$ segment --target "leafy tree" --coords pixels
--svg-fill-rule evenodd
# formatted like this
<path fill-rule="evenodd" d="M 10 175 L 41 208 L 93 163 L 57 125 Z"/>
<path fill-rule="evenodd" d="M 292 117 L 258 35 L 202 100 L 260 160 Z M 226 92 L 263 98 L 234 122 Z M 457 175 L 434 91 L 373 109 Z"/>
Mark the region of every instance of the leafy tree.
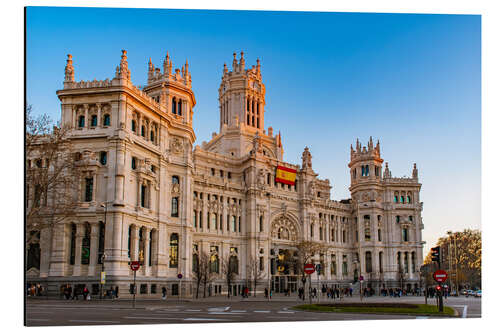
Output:
<path fill-rule="evenodd" d="M 441 268 L 447 271 L 453 282 L 458 281 L 458 285 L 462 287 L 481 287 L 481 273 L 482 247 L 481 232 L 478 230 L 465 229 L 464 231 L 455 232 L 443 237 L 439 238 L 436 246 L 441 246 Z M 437 268 L 437 263 L 431 261 L 431 254 L 429 251 L 423 263 L 430 268 L 430 276 Z"/>

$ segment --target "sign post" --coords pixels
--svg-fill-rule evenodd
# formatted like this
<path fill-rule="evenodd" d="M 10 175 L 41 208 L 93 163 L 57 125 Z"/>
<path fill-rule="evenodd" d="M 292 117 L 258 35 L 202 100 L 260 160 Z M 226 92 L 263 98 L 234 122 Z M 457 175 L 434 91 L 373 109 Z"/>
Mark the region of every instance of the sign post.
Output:
<path fill-rule="evenodd" d="M 362 300 L 362 293 L 363 295 L 362 289 L 362 285 L 364 278 L 361 274 L 359 277 L 360 287 L 360 300 Z"/>
<path fill-rule="evenodd" d="M 177 276 L 180 281 L 179 292 L 178 291 L 179 298 L 178 298 L 180 302 L 181 297 L 182 287 L 182 278 L 183 276 L 180 272 Z"/>
<path fill-rule="evenodd" d="M 310 304 L 312 303 L 311 294 L 312 289 L 311 282 L 311 274 L 314 273 L 315 269 L 315 268 L 314 264 L 305 264 L 304 267 L 304 271 L 307 275 L 308 273 L 309 281 L 309 298 Z"/>
<path fill-rule="evenodd" d="M 445 282 L 448 277 L 448 275 L 446 271 L 439 269 L 433 273 L 433 277 L 436 282 L 438 282 L 438 292 L 439 302 L 438 309 L 439 307 L 439 312 L 443 312 L 443 296 L 442 298 L 443 290 L 442 283 Z"/>
<path fill-rule="evenodd" d="M 140 267 L 140 261 L 133 261 L 130 263 L 130 267 L 134 273 L 133 292 L 133 308 L 135 308 L 136 298 L 136 272 Z"/>
<path fill-rule="evenodd" d="M 319 281 L 319 277 L 321 270 L 321 264 L 316 264 L 316 267 L 315 267 L 317 274 L 317 288 L 318 302 L 321 302 L 320 294 L 321 290 Z"/>

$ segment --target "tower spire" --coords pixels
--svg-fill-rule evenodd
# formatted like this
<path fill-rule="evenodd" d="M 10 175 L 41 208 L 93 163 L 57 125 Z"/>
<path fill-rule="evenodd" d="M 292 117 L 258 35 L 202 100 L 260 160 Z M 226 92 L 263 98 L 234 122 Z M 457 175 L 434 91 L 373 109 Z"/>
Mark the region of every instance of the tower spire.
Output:
<path fill-rule="evenodd" d="M 67 62 L 65 68 L 65 77 L 64 81 L 65 83 L 74 82 L 75 80 L 74 73 L 74 69 L 73 65 L 72 56 L 73 55 L 69 54 L 67 56 Z"/>

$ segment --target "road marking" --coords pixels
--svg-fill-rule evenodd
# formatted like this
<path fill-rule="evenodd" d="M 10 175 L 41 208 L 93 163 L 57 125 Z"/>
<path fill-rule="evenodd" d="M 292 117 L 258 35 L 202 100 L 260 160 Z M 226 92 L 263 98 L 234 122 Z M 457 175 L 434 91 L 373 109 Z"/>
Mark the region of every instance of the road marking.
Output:
<path fill-rule="evenodd" d="M 230 312 L 235 313 L 245 313 L 248 311 L 244 310 L 233 310 Z"/>
<path fill-rule="evenodd" d="M 277 311 L 277 313 L 286 314 L 293 314 L 296 312 L 290 311 Z"/>
<path fill-rule="evenodd" d="M 429 319 L 429 317 L 427 316 L 416 316 L 416 319 Z"/>
<path fill-rule="evenodd" d="M 178 319 L 180 318 L 163 317 L 142 317 L 130 316 L 122 317 L 122 318 L 127 319 L 144 319 L 149 320 L 154 319 L 158 320 L 169 319 Z"/>
<path fill-rule="evenodd" d="M 464 307 L 463 310 L 462 318 L 467 318 L 467 307 L 469 306 L 465 305 L 462 307 Z"/>
<path fill-rule="evenodd" d="M 228 309 L 230 308 L 228 307 L 215 307 L 213 308 L 209 308 L 206 310 L 211 311 L 222 312 L 227 310 Z"/>
<path fill-rule="evenodd" d="M 190 312 L 201 312 L 201 310 L 199 309 L 188 309 L 185 311 Z"/>
<path fill-rule="evenodd" d="M 252 312 L 259 313 L 270 313 L 270 311 L 268 310 L 255 310 Z"/>
<path fill-rule="evenodd" d="M 230 319 L 214 318 L 185 318 L 184 321 L 227 321 Z"/>
<path fill-rule="evenodd" d="M 107 321 L 91 320 L 67 320 L 70 322 L 74 322 L 91 323 L 122 323 L 119 321 Z"/>
<path fill-rule="evenodd" d="M 236 315 L 239 313 L 225 312 L 210 312 L 207 314 L 216 315 Z"/>
<path fill-rule="evenodd" d="M 50 319 L 34 318 L 27 318 L 27 320 L 36 321 L 50 321 Z"/>

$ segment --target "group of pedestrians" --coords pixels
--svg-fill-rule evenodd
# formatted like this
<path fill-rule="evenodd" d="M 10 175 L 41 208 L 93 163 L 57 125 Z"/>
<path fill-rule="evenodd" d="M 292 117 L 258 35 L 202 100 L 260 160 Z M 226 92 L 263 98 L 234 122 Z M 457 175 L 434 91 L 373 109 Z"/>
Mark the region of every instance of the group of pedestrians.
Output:
<path fill-rule="evenodd" d="M 80 295 L 83 297 L 83 300 L 90 300 L 90 296 L 89 295 L 90 293 L 86 285 L 82 287 L 77 287 L 73 288 L 71 285 L 67 284 L 67 285 L 63 287 L 63 292 L 64 296 L 68 301 L 71 297 L 72 300 L 78 300 Z"/>
<path fill-rule="evenodd" d="M 34 296 L 41 296 L 43 295 L 45 290 L 42 285 L 38 283 L 39 284 L 28 284 L 27 289 L 27 296 L 33 297 Z"/>

